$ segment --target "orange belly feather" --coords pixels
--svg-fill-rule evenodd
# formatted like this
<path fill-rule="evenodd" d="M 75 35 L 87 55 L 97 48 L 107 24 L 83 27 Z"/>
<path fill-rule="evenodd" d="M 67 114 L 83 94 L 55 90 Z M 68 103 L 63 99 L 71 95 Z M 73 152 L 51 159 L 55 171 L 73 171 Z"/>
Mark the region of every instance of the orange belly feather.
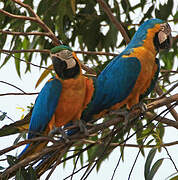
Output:
<path fill-rule="evenodd" d="M 53 129 L 54 125 L 56 127 L 60 127 L 66 124 L 71 121 L 73 121 L 80 120 L 81 114 L 84 109 L 90 101 L 91 100 L 94 89 L 93 85 L 92 80 L 82 75 L 79 75 L 78 77 L 74 79 L 64 80 L 60 80 L 62 84 L 62 90 L 57 107 L 55 113 L 52 118 L 49 124 L 48 123 L 48 128 L 46 129 L 48 132 Z"/>

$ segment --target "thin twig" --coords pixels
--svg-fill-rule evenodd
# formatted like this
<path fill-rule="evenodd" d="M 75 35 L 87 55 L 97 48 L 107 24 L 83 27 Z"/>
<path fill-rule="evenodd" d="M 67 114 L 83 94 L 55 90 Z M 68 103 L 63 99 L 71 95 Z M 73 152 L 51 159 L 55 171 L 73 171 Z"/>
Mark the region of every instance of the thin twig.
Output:
<path fill-rule="evenodd" d="M 129 173 L 128 180 L 130 180 L 131 175 L 133 171 L 135 165 L 140 153 L 142 148 L 144 147 L 142 145 L 138 152 L 135 159 L 131 169 Z M 171 110 L 175 105 L 175 104 L 171 106 L 166 109 L 166 111 L 161 112 L 161 113 L 154 118 L 152 118 L 152 119 L 149 123 L 153 121 L 154 119 L 158 119 L 156 118 L 158 117 L 164 112 L 165 112 L 164 116 L 162 117 L 165 117 L 169 112 L 169 110 Z M 158 121 L 150 130 L 148 133 L 149 135 L 159 123 Z M 144 139 L 143 144 L 145 143 L 149 136 L 148 136 Z M 167 110 L 168 112 L 166 112 Z"/>
<path fill-rule="evenodd" d="M 169 90 L 166 90 L 168 91 L 159 96 L 159 100 L 160 99 L 164 97 L 172 91 L 177 87 L 178 87 L 178 82 L 172 86 Z"/>
<path fill-rule="evenodd" d="M 14 50 L 10 50 L 0 49 L 0 53 L 6 52 L 9 53 L 13 54 L 16 53 L 29 53 L 27 52 L 34 53 L 32 52 L 41 53 L 45 53 L 50 54 L 50 50 L 46 49 L 41 49 L 43 50 L 37 49 L 30 49 Z M 100 55 L 111 56 L 116 56 L 119 54 L 106 52 L 97 51 L 99 52 L 91 51 L 73 51 L 77 54 L 82 54 L 93 55 L 97 55 L 102 56 Z"/>
<path fill-rule="evenodd" d="M 50 171 L 45 180 L 49 180 L 50 177 L 58 165 L 60 164 L 61 160 L 61 159 L 68 150 L 72 144 L 68 144 L 67 147 L 65 147 L 63 151 L 59 153 L 61 154 L 59 155 L 57 160 L 55 164 L 51 170 Z"/>
<path fill-rule="evenodd" d="M 10 50 L 0 49 L 0 53 L 7 53 L 11 54 L 20 53 L 32 53 L 36 52 L 41 53 L 48 53 L 49 55 L 50 51 L 50 50 L 45 49 L 41 50 L 37 49 L 29 49 L 15 50 Z"/>
<path fill-rule="evenodd" d="M 173 142 L 161 144 L 160 145 L 154 144 L 156 145 L 143 145 L 142 147 L 146 148 L 161 147 L 173 146 L 178 144 L 178 141 L 173 141 Z M 141 145 L 135 144 L 126 144 L 114 143 L 110 143 L 110 146 L 113 147 L 120 147 L 118 146 L 123 147 L 121 146 L 136 148 L 141 148 Z M 86 145 L 86 143 L 93 144 L 104 144 L 104 142 L 100 141 L 85 140 L 83 140 Z"/>
<path fill-rule="evenodd" d="M 52 143 L 56 143 L 56 141 L 52 138 L 44 136 L 40 136 L 42 137 L 38 137 L 30 139 L 25 140 L 14 145 L 9 147 L 2 150 L 0 150 L 0 155 L 2 155 L 17 148 L 18 147 L 19 147 L 26 144 L 33 142 L 46 141 L 51 141 Z"/>
<path fill-rule="evenodd" d="M 0 96 L 4 96 L 15 95 L 15 96 L 18 95 L 38 95 L 39 93 L 40 92 L 32 93 L 28 93 L 24 92 L 26 93 L 8 93 L 0 94 Z"/>
<path fill-rule="evenodd" d="M 178 171 L 178 170 L 175 163 L 172 158 L 168 151 L 168 149 L 164 146 L 165 151 L 166 149 L 167 155 L 168 155 L 170 159 L 173 164 L 173 165 L 175 169 L 177 173 Z"/>
<path fill-rule="evenodd" d="M 14 56 L 14 55 L 11 54 L 6 52 L 3 52 L 3 53 L 13 57 L 19 60 L 19 61 L 26 62 L 24 63 L 29 64 L 36 67 L 45 69 L 49 70 L 53 70 L 54 69 L 50 69 L 46 67 L 37 65 L 22 59 Z"/>
<path fill-rule="evenodd" d="M 157 83 L 155 89 L 158 95 L 161 96 L 163 94 L 164 94 L 162 90 Z M 170 114 L 171 112 L 171 115 L 176 119 L 174 120 L 178 121 L 178 113 L 174 110 L 176 109 L 171 109 Z M 167 103 L 166 106 L 169 107 L 170 107 L 170 103 Z M 178 92 L 177 95 L 178 97 Z M 177 99 L 178 101 L 178 98 Z"/>
<path fill-rule="evenodd" d="M 79 160 L 80 155 L 79 153 L 75 162 L 71 176 L 70 180 L 74 179 L 73 178 L 74 173 L 77 165 L 78 160 Z"/>
<path fill-rule="evenodd" d="M 3 83 L 13 87 L 17 89 L 23 93 L 25 93 L 23 94 L 27 93 L 20 88 L 14 85 L 4 81 L 0 81 L 0 83 Z"/>
<path fill-rule="evenodd" d="M 125 146 L 126 148 L 126 141 L 123 145 L 123 147 L 118 161 L 112 175 L 111 180 L 115 179 L 114 178 L 114 176 L 119 165 L 122 157 L 123 156 L 124 148 Z M 129 131 L 126 138 L 128 138 L 128 137 L 130 133 L 130 131 Z M 110 145 L 111 145 L 111 144 L 110 143 Z"/>
<path fill-rule="evenodd" d="M 92 51 L 73 51 L 77 54 L 84 54 L 93 55 L 97 55 L 102 56 L 100 55 L 111 56 L 118 56 L 119 52 L 118 54 L 114 53 L 107 52 L 97 51 L 98 52 Z"/>
<path fill-rule="evenodd" d="M 63 179 L 64 180 L 65 180 L 71 177 L 72 175 L 77 173 L 83 169 L 89 166 L 91 164 L 89 163 L 87 164 L 76 171 Z"/>
<path fill-rule="evenodd" d="M 6 30 L 0 30 L 0 33 L 5 34 L 12 35 L 16 35 L 21 36 L 19 35 L 26 36 L 32 35 L 39 36 L 49 36 L 49 33 L 41 32 L 17 32 Z"/>

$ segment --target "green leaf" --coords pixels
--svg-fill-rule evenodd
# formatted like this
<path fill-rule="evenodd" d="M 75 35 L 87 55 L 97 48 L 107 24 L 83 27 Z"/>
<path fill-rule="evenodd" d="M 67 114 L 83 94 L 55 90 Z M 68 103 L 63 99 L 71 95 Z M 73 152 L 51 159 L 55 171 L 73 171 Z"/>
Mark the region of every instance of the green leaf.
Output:
<path fill-rule="evenodd" d="M 20 53 L 16 54 L 14 57 L 15 61 L 15 65 L 18 76 L 21 77 L 20 66 L 20 62 L 22 61 L 19 60 L 21 55 Z"/>
<path fill-rule="evenodd" d="M 148 175 L 147 178 L 147 180 L 152 180 L 154 176 L 160 167 L 164 159 L 164 158 L 157 160 L 153 166 L 152 166 L 151 170 Z"/>
<path fill-rule="evenodd" d="M 10 54 L 6 56 L 4 61 L 1 65 L 0 68 L 2 68 L 8 61 L 12 55 L 13 54 Z"/>
<path fill-rule="evenodd" d="M 147 157 L 144 169 L 144 176 L 146 180 L 150 180 L 148 178 L 148 176 L 150 172 L 150 170 L 151 164 L 156 153 L 156 148 L 152 148 L 149 153 Z"/>
<path fill-rule="evenodd" d="M 4 170 L 5 168 L 1 166 L 0 165 L 0 170 Z"/>
<path fill-rule="evenodd" d="M 5 118 L 7 113 L 6 112 L 2 112 L 4 113 L 0 116 L 0 121 L 3 121 Z"/>
<path fill-rule="evenodd" d="M 19 134 L 15 140 L 13 144 L 14 145 L 15 145 L 19 142 L 20 138 L 24 137 L 24 134 L 26 134 L 26 132 L 23 132 Z"/>
<path fill-rule="evenodd" d="M 16 157 L 9 155 L 7 155 L 7 161 L 10 166 L 11 166 L 15 165 L 17 161 Z"/>
<path fill-rule="evenodd" d="M 27 170 L 28 170 L 28 176 L 29 174 L 28 179 L 31 180 L 37 180 L 37 177 L 35 171 L 32 167 L 33 166 L 29 166 Z"/>
<path fill-rule="evenodd" d="M 17 180 L 25 180 L 22 174 L 21 167 L 17 172 L 15 178 Z"/>
<path fill-rule="evenodd" d="M 0 49 L 3 49 L 4 46 L 6 41 L 7 35 L 5 34 L 0 34 Z"/>

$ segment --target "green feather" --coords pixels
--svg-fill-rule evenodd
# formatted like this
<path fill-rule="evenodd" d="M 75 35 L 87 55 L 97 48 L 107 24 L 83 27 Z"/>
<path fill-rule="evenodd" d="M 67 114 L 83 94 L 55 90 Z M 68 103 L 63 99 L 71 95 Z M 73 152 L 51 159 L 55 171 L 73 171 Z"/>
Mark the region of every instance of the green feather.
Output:
<path fill-rule="evenodd" d="M 65 45 L 59 45 L 61 46 L 57 46 L 53 48 L 50 50 L 52 54 L 54 54 L 63 50 L 67 50 L 71 51 L 73 50 L 69 47 Z"/>

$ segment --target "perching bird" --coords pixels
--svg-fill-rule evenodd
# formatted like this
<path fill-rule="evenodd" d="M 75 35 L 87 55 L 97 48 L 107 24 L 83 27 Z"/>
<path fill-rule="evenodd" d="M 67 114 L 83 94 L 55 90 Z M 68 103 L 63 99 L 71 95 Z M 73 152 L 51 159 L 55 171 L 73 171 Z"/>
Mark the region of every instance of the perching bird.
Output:
<path fill-rule="evenodd" d="M 69 121 L 78 122 L 80 121 L 81 114 L 84 109 L 90 101 L 94 90 L 93 83 L 92 79 L 85 77 L 82 73 L 80 62 L 71 48 L 67 46 L 61 45 L 51 49 L 51 56 L 54 68 L 57 75 L 53 78 L 48 81 L 42 89 L 38 96 L 33 109 L 29 127 L 28 138 L 29 139 L 33 138 L 39 135 L 48 135 L 48 133 L 56 127 L 60 127 L 68 123 Z M 46 143 L 40 143 L 41 145 L 34 149 L 28 150 L 30 145 L 29 143 L 22 152 L 19 157 L 22 159 L 26 157 L 34 151 L 39 151 L 42 147 L 46 145 Z"/>
<path fill-rule="evenodd" d="M 164 23 L 161 19 L 150 19 L 143 23 L 139 28 L 128 45 L 122 53 L 113 59 L 99 75 L 96 81 L 95 87 L 95 91 L 91 101 L 86 109 L 82 115 L 82 119 L 86 121 L 90 121 L 92 119 L 98 118 L 102 116 L 109 111 L 118 109 L 125 105 L 126 105 L 127 109 L 131 109 L 135 105 L 139 103 L 140 99 L 149 94 L 154 88 L 156 81 L 157 81 L 160 68 L 159 60 L 156 57 L 158 52 L 163 49 L 170 49 L 172 41 L 171 34 L 171 29 L 168 23 Z M 67 133 L 70 134 L 70 131 Z"/>

